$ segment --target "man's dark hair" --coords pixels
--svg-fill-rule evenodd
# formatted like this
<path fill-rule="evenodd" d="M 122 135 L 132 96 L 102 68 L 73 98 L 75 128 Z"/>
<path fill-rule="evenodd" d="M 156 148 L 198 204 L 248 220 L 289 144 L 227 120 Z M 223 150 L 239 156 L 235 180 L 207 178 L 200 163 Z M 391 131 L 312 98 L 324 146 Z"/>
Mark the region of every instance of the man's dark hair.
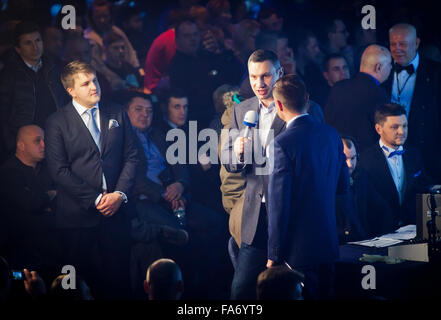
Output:
<path fill-rule="evenodd" d="M 358 145 L 354 137 L 347 135 L 340 135 L 341 139 L 342 139 L 342 143 L 349 149 L 350 149 L 353 147 L 355 148 L 357 156 L 358 158 Z"/>
<path fill-rule="evenodd" d="M 182 25 L 187 24 L 193 24 L 197 26 L 194 20 L 190 18 L 188 18 L 180 21 L 176 24 L 175 31 L 175 37 L 179 35 L 180 31 Z"/>
<path fill-rule="evenodd" d="M 188 94 L 183 90 L 179 88 L 171 88 L 161 94 L 160 102 L 161 106 L 161 110 L 164 116 L 168 117 L 168 105 L 170 101 L 170 98 L 187 98 L 188 100 Z"/>
<path fill-rule="evenodd" d="M 306 105 L 306 97 L 307 93 L 305 85 L 303 81 L 299 76 L 295 75 L 285 75 L 276 81 L 273 90 L 274 94 L 276 94 L 285 107 L 292 111 L 304 112 Z"/>
<path fill-rule="evenodd" d="M 331 60 L 336 59 L 343 59 L 346 61 L 347 65 L 348 63 L 345 57 L 341 54 L 335 53 L 334 53 L 327 55 L 324 59 L 322 65 L 322 70 L 326 72 L 329 72 L 329 65 Z"/>
<path fill-rule="evenodd" d="M 406 115 L 406 112 L 403 106 L 395 103 L 389 103 L 380 106 L 376 108 L 374 119 L 375 119 L 375 124 L 379 124 L 381 125 L 387 120 L 386 118 L 390 116 L 397 116 Z"/>
<path fill-rule="evenodd" d="M 93 18 L 93 10 L 97 7 L 108 7 L 111 17 L 112 25 L 113 23 L 113 8 L 112 3 L 107 0 L 95 0 L 91 5 L 89 8 L 87 16 L 88 20 L 89 23 L 93 30 L 97 30 L 96 24 L 94 23 Z"/>
<path fill-rule="evenodd" d="M 271 61 L 271 63 L 277 68 L 281 67 L 280 66 L 280 62 L 277 55 L 273 51 L 269 50 L 258 49 L 251 54 L 248 60 L 248 65 L 250 62 L 257 63 L 267 61 Z"/>
<path fill-rule="evenodd" d="M 75 279 L 76 281 L 76 289 L 64 289 L 62 285 L 63 279 L 68 276 L 65 273 L 56 277 L 52 283 L 49 292 L 48 296 L 50 300 L 59 301 L 81 301 L 89 299 L 89 294 L 85 291 L 87 284 L 80 275 L 76 275 Z"/>
<path fill-rule="evenodd" d="M 121 101 L 123 102 L 120 104 L 124 105 L 126 112 L 134 98 L 141 98 L 149 101 L 152 105 L 152 108 L 154 104 L 151 95 L 146 94 L 142 92 L 134 91 L 128 91 L 123 93 Z"/>
<path fill-rule="evenodd" d="M 257 281 L 257 298 L 260 300 L 286 300 L 301 299 L 300 292 L 297 291 L 297 286 L 304 280 L 304 275 L 283 265 L 282 265 L 269 268 L 259 274 Z"/>
<path fill-rule="evenodd" d="M 41 36 L 42 35 L 41 31 L 38 25 L 33 22 L 27 21 L 23 21 L 16 25 L 14 29 L 13 43 L 15 47 L 18 47 L 20 38 L 22 35 L 31 33 L 35 32 L 39 32 Z"/>
<path fill-rule="evenodd" d="M 106 33 L 103 38 L 103 44 L 106 48 L 110 46 L 112 43 L 120 41 L 124 41 L 124 38 L 120 35 L 117 33 L 113 31 L 110 31 Z"/>

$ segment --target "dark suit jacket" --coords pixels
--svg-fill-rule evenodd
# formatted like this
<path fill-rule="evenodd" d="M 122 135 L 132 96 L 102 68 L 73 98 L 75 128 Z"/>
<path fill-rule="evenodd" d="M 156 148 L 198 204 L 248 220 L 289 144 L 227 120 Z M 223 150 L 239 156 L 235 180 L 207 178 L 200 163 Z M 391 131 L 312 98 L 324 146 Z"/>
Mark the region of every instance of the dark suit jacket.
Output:
<path fill-rule="evenodd" d="M 441 64 L 421 57 L 420 54 L 420 60 L 416 75 L 416 80 L 408 120 L 409 130 L 407 142 L 412 145 L 418 148 L 422 155 L 425 168 L 428 174 L 437 181 L 441 181 L 441 144 Z M 388 93 L 392 93 L 392 85 L 395 72 L 391 72 L 388 80 L 383 84 Z"/>
<path fill-rule="evenodd" d="M 328 124 L 332 126 L 341 134 L 351 136 L 355 138 L 359 146 L 360 152 L 378 140 L 378 136 L 375 130 L 374 115 L 375 108 L 379 105 L 387 103 L 389 100 L 385 90 L 377 85 L 375 81 L 370 75 L 360 72 L 353 79 L 343 80 L 335 84 L 331 91 L 325 111 L 325 119 Z"/>
<path fill-rule="evenodd" d="M 378 221 L 384 221 L 390 211 L 388 204 L 376 190 L 371 183 L 365 170 L 358 165 L 351 177 L 351 186 L 348 193 L 343 195 L 338 195 L 336 199 L 336 215 L 338 232 L 340 243 L 344 243 L 350 241 L 357 241 L 370 238 L 384 234 Z"/>
<path fill-rule="evenodd" d="M 238 172 L 245 171 L 246 182 L 245 197 L 242 213 L 242 221 L 241 232 L 242 242 L 251 245 L 256 234 L 257 225 L 259 220 L 259 215 L 263 194 L 268 200 L 268 187 L 269 175 L 256 174 L 256 169 L 261 169 L 267 165 L 265 164 L 260 165 L 254 162 L 244 165 L 239 164 L 235 165 L 232 158 L 228 158 L 228 153 L 234 157 L 233 145 L 237 135 L 232 134 L 228 142 L 222 148 L 222 162 L 228 172 Z M 247 111 L 252 110 L 259 112 L 259 102 L 257 97 L 253 97 L 242 102 L 234 107 L 233 113 L 230 125 L 230 130 L 235 129 L 240 131 L 245 130 L 245 126 L 242 122 Z M 274 131 L 274 138 L 285 129 L 285 122 L 276 115 L 271 127 Z M 260 150 L 261 146 L 256 146 L 257 142 L 253 139 L 253 150 Z M 268 140 L 267 144 L 271 143 Z"/>
<path fill-rule="evenodd" d="M 162 198 L 162 194 L 167 186 L 168 185 L 175 182 L 179 182 L 183 184 L 184 188 L 187 189 L 189 184 L 189 175 L 188 170 L 185 165 L 177 163 L 179 164 L 170 165 L 166 160 L 166 167 L 160 175 L 160 180 L 164 183 L 161 185 L 153 181 L 146 176 L 146 172 L 148 164 L 144 150 L 140 140 L 135 133 L 134 135 L 140 161 L 137 168 L 136 180 L 133 193 L 136 199 L 137 197 L 142 194 L 148 197 L 148 200 L 154 202 L 159 202 Z M 149 138 L 158 149 L 161 155 L 166 159 L 166 153 L 169 145 L 166 140 L 166 136 L 163 131 L 155 127 L 152 127 L 149 132 Z"/>
<path fill-rule="evenodd" d="M 88 129 L 71 102 L 48 119 L 46 127 L 46 155 L 49 171 L 58 189 L 57 204 L 57 226 L 62 228 L 83 227 L 92 227 L 98 225 L 102 217 L 95 207 L 95 200 L 102 191 L 102 174 L 104 173 L 106 180 L 108 192 L 120 191 L 129 196 L 133 185 L 138 160 L 137 155 L 137 150 L 134 144 L 133 131 L 129 120 L 124 110 L 118 105 L 99 104 L 100 116 L 101 144 L 101 154 Z M 109 129 L 109 123 L 111 119 L 116 120 L 120 126 Z M 118 217 L 119 212 L 109 219 Z"/>
<path fill-rule="evenodd" d="M 335 213 L 335 201 L 336 193 L 346 193 L 349 185 L 349 177 L 341 140 L 337 132 L 329 126 L 317 123 L 308 115 L 295 120 L 286 130 L 274 139 L 274 169 L 270 176 L 268 206 L 268 258 L 279 263 L 285 261 L 293 267 L 311 266 L 333 262 L 339 255 L 337 231 Z"/>
<path fill-rule="evenodd" d="M 390 172 L 385 155 L 377 143 L 367 149 L 362 153 L 360 159 L 360 166 L 364 168 L 368 174 L 370 180 L 377 191 L 387 202 L 391 210 L 383 218 L 379 218 L 375 225 L 370 227 L 378 234 L 383 234 L 394 231 L 398 228 L 403 225 L 416 223 L 416 201 L 415 197 L 416 193 L 425 193 L 430 185 L 430 180 L 425 174 L 423 164 L 418 150 L 409 146 L 405 147 L 405 152 L 403 155 L 403 161 L 405 172 L 405 190 L 403 198 L 402 205 L 399 204 L 399 195 Z"/>

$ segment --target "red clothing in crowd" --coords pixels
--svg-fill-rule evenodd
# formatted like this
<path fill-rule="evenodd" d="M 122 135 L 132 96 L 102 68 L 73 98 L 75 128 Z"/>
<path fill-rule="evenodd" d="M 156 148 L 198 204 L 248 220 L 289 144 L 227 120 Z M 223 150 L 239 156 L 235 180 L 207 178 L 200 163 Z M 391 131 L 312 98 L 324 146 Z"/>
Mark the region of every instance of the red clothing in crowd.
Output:
<path fill-rule="evenodd" d="M 163 74 L 167 72 L 170 63 L 174 56 L 176 52 L 175 33 L 175 29 L 169 29 L 158 36 L 153 42 L 149 50 L 146 58 L 145 67 L 144 87 L 150 91 L 157 86 Z"/>

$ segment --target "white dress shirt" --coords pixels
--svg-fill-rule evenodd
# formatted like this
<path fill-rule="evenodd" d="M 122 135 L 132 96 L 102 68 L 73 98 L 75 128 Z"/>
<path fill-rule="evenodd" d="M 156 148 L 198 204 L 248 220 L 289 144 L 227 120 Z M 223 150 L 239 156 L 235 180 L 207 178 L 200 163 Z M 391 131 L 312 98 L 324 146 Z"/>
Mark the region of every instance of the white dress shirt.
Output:
<path fill-rule="evenodd" d="M 82 119 L 86 127 L 88 123 L 89 119 L 89 114 L 87 111 L 90 109 L 81 105 L 73 99 L 72 103 L 74 107 Z M 100 122 L 100 116 L 99 107 L 97 103 L 93 108 L 96 108 L 95 115 L 95 119 L 97 126 L 101 133 Z M 104 173 L 104 171 L 103 170 L 102 177 L 102 187 L 103 191 L 107 191 L 107 185 Z M 97 206 L 101 199 L 102 195 L 102 192 L 97 198 L 95 201 L 95 206 Z M 125 194 L 121 192 L 119 192 L 118 191 L 123 199 L 125 203 L 127 199 L 127 198 Z"/>
<path fill-rule="evenodd" d="M 392 92 L 391 101 L 398 104 L 402 105 L 405 109 L 408 117 L 409 116 L 411 104 L 415 86 L 416 81 L 417 69 L 419 65 L 419 57 L 418 52 L 415 57 L 409 65 L 412 64 L 414 68 L 414 73 L 410 77 L 406 70 L 401 71 L 397 76 L 397 71 L 394 71 L 393 75 Z"/>
<path fill-rule="evenodd" d="M 402 203 L 404 190 L 403 191 L 405 174 L 403 159 L 402 155 L 395 155 L 389 159 L 389 154 L 394 151 L 398 150 L 399 151 L 403 150 L 403 147 L 401 146 L 397 149 L 393 149 L 388 147 L 383 143 L 380 138 L 379 144 L 387 161 L 389 169 L 391 174 L 399 196 L 400 205 Z"/>

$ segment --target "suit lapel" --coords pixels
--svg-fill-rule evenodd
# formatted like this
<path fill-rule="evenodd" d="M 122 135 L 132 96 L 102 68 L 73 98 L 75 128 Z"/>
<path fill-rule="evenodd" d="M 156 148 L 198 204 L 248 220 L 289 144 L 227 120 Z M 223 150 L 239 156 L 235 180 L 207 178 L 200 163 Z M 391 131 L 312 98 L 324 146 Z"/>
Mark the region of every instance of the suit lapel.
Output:
<path fill-rule="evenodd" d="M 274 137 L 275 137 L 280 133 L 286 128 L 286 124 L 276 113 L 276 115 L 272 123 L 271 129 L 275 130 L 274 131 Z"/>
<path fill-rule="evenodd" d="M 424 97 L 424 89 L 430 81 L 428 74 L 428 70 L 426 70 L 426 65 L 420 55 L 420 60 L 419 65 L 416 72 L 416 78 L 414 90 L 412 98 L 410 111 L 409 116 L 409 122 L 411 117 L 413 119 L 415 114 L 423 114 L 425 110 L 420 110 L 421 106 L 421 103 L 416 103 L 423 101 Z"/>
<path fill-rule="evenodd" d="M 99 107 L 100 117 L 100 126 L 101 142 L 100 140 L 101 148 L 101 153 L 104 153 L 104 149 L 106 145 L 107 135 L 108 137 L 109 126 L 110 114 L 109 116 L 108 111 L 103 104 Z"/>
<path fill-rule="evenodd" d="M 379 169 L 377 173 L 381 176 L 385 178 L 383 179 L 384 185 L 384 189 L 387 193 L 387 190 L 391 190 L 390 194 L 385 197 L 388 198 L 392 198 L 394 203 L 398 204 L 399 206 L 399 195 L 397 190 L 389 168 L 389 166 L 386 159 L 384 154 L 380 147 L 379 146 L 375 149 L 377 153 L 377 156 L 373 158 L 376 162 L 375 166 Z"/>
<path fill-rule="evenodd" d="M 69 121 L 69 123 L 71 123 L 76 127 L 78 131 L 82 132 L 81 137 L 85 137 L 85 141 L 90 144 L 95 148 L 96 152 L 100 153 L 100 152 L 89 130 L 85 124 L 83 120 L 71 102 L 67 107 L 66 110 L 68 117 L 73 121 Z"/>

